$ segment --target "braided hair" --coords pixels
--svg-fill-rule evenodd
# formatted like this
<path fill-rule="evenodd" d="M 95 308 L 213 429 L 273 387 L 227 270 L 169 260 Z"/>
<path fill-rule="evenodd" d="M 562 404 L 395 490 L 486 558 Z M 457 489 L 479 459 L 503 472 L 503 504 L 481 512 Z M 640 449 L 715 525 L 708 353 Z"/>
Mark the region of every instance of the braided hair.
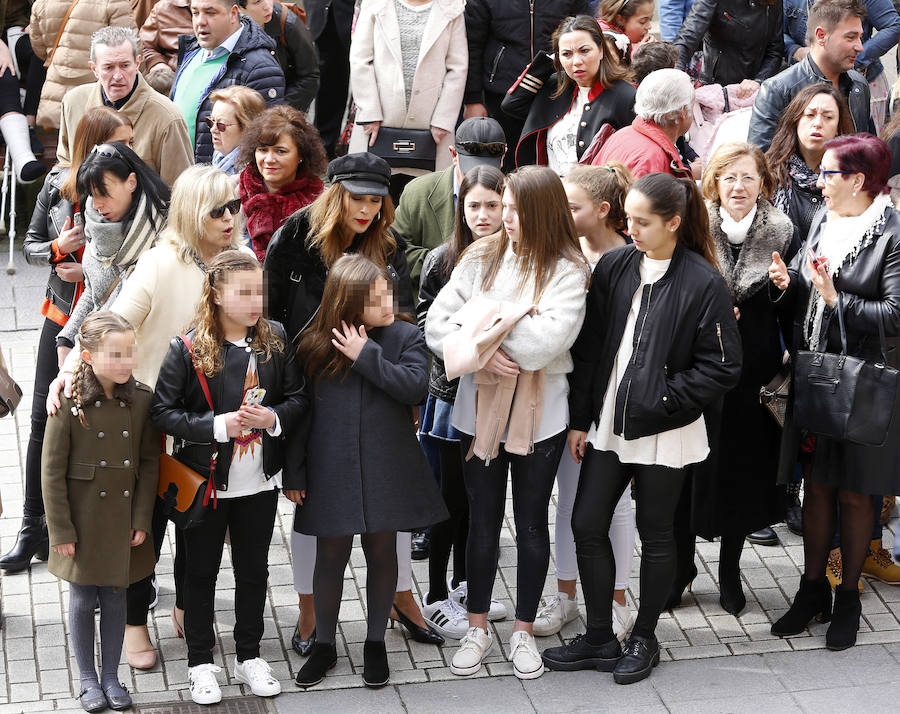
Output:
<path fill-rule="evenodd" d="M 92 313 L 84 320 L 78 332 L 78 338 L 81 349 L 90 352 L 97 351 L 108 334 L 118 332 L 134 331 L 133 326 L 124 318 L 110 310 L 100 310 Z M 79 422 L 84 428 L 88 428 L 88 423 L 84 414 L 83 403 L 83 397 L 85 385 L 89 377 L 94 377 L 93 367 L 80 358 L 74 372 L 72 385 L 74 406 L 72 408 L 73 415 L 78 417 Z"/>

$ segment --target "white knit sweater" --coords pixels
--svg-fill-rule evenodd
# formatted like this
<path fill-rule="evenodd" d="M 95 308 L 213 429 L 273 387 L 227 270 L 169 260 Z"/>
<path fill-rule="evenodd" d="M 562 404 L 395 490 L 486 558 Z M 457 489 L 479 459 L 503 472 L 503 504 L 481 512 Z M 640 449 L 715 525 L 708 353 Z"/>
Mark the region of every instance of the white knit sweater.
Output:
<path fill-rule="evenodd" d="M 552 276 L 538 304 L 538 314 L 523 317 L 506 336 L 501 347 L 523 370 L 544 369 L 547 374 L 569 373 L 573 364 L 569 351 L 579 332 L 584 318 L 586 305 L 586 265 L 560 259 Z M 528 304 L 533 300 L 534 280 L 523 281 L 516 266 L 516 254 L 508 247 L 501 267 L 490 290 L 484 292 L 481 286 L 487 263 L 478 256 L 479 251 L 470 250 L 452 272 L 450 279 L 435 299 L 428 312 L 425 330 L 427 345 L 437 355 L 443 359 L 443 339 L 458 328 L 449 318 L 471 298 L 478 294 L 499 301 L 509 301 Z"/>

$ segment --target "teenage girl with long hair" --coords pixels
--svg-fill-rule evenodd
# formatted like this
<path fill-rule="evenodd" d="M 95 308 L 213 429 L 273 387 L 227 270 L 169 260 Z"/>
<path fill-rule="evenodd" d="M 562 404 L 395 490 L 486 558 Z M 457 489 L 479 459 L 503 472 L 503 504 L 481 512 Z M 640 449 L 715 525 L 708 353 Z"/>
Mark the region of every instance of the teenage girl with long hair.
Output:
<path fill-rule="evenodd" d="M 596 669 L 614 672 L 615 682 L 627 684 L 647 677 L 659 660 L 659 647 L 654 631 L 675 573 L 674 517 L 687 466 L 707 459 L 709 445 L 704 412 L 716 406 L 739 379 L 742 353 L 731 298 L 717 265 L 704 202 L 694 182 L 654 172 L 639 179 L 626 196 L 625 209 L 633 244 L 604 254 L 597 265 L 587 301 L 587 314 L 573 351 L 575 366 L 570 379 L 570 427 L 568 442 L 571 458 L 583 463 L 572 518 L 578 563 L 587 612 L 587 632 L 563 646 L 544 651 L 544 663 L 557 670 Z M 611 606 L 617 574 L 608 530 L 617 504 L 633 478 L 638 526 L 642 544 L 640 605 L 634 626 L 623 650 L 613 631 Z"/>

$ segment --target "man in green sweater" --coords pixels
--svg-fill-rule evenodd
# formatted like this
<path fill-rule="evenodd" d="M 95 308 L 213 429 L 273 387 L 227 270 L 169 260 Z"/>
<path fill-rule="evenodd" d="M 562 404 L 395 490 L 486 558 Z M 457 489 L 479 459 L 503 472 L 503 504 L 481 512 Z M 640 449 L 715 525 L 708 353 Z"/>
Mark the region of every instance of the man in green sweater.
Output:
<path fill-rule="evenodd" d="M 485 117 L 473 117 L 462 122 L 456 130 L 454 146 L 449 148 L 454 164 L 447 169 L 415 178 L 404 189 L 396 212 L 393 230 L 407 242 L 406 252 L 414 290 L 417 295 L 422 265 L 427 252 L 443 243 L 453 231 L 455 206 L 460 184 L 466 173 L 476 165 L 487 164 L 499 168 L 506 150 L 505 137 L 502 127 L 496 120 Z"/>

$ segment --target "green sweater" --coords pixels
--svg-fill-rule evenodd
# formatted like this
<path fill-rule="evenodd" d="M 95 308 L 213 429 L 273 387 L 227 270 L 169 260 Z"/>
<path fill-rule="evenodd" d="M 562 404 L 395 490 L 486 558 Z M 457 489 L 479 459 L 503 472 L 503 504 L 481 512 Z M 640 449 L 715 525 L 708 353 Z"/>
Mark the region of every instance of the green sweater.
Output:
<path fill-rule="evenodd" d="M 197 113 L 205 95 L 207 89 L 218 74 L 228 58 L 230 53 L 224 53 L 217 57 L 207 61 L 202 60 L 207 51 L 200 49 L 194 56 L 178 78 L 175 95 L 174 102 L 184 116 L 192 147 L 196 142 L 196 129 Z"/>

